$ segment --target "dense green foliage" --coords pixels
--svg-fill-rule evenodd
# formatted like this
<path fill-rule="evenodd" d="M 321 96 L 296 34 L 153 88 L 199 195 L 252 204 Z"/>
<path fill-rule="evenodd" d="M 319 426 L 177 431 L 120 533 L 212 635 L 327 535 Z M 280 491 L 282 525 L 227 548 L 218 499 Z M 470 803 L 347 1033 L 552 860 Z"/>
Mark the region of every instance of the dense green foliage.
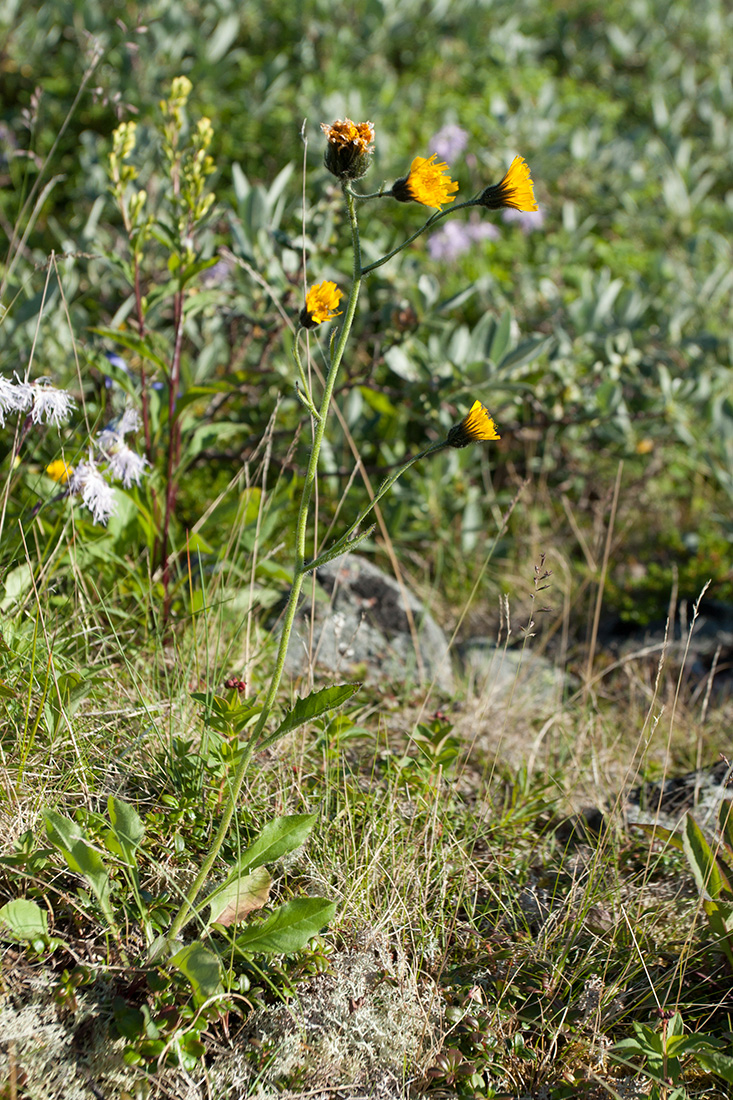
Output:
<path fill-rule="evenodd" d="M 281 393 L 278 428 L 286 439 L 303 413 L 291 397 L 279 305 L 294 316 L 301 301 L 301 246 L 305 244 L 309 280 L 349 278 L 340 261 L 344 226 L 322 163 L 321 121 L 345 114 L 373 119 L 378 136 L 370 185 L 395 178 L 445 124 L 459 124 L 469 141 L 451 166 L 466 196 L 501 175 L 514 149 L 531 163 L 545 224 L 526 235 L 518 224 L 499 224 L 499 240 L 481 240 L 455 259 L 432 258 L 424 239 L 370 279 L 360 307 L 360 349 L 348 362 L 339 393 L 345 420 L 368 467 L 384 467 L 422 444 L 474 394 L 489 404 L 504 434 L 491 492 L 474 455 L 460 463 L 473 467 L 463 491 L 455 494 L 455 469 L 441 459 L 423 474 L 415 470 L 388 507 L 388 526 L 419 548 L 438 531 L 438 552 L 470 551 L 491 521 L 494 491 L 506 502 L 514 491 L 507 469 L 561 489 L 582 513 L 624 458 L 629 485 L 641 484 L 652 527 L 671 519 L 689 541 L 712 504 L 728 542 L 733 430 L 730 384 L 731 246 L 725 231 L 731 215 L 730 14 L 720 3 L 568 4 L 559 9 L 525 3 L 360 4 L 355 17 L 320 4 L 265 6 L 178 4 L 121 6 L 113 24 L 99 3 L 18 8 L 7 28 L 2 73 L 6 183 L 0 198 L 5 225 L 12 226 L 39 166 L 59 138 L 41 183 L 52 184 L 34 214 L 26 210 L 27 244 L 14 270 L 3 329 L 3 370 L 10 371 L 34 342 L 37 366 L 59 383 L 82 384 L 92 416 L 108 417 L 110 395 L 100 391 L 99 348 L 89 327 L 125 323 L 131 311 L 130 290 L 104 257 L 126 252 L 104 169 L 112 130 L 122 117 L 139 121 L 137 159 L 152 200 L 165 188 L 155 161 L 155 106 L 174 75 L 185 73 L 194 85 L 188 114 L 212 118 L 217 204 L 200 246 L 205 257 L 224 245 L 255 271 L 222 267 L 188 322 L 182 367 L 184 385 L 229 385 L 222 402 L 229 427 L 199 438 L 192 478 L 178 500 L 179 532 L 199 520 L 202 489 L 224 487 L 241 456 L 251 454 Z M 363 236 L 382 252 L 419 224 L 420 211 L 380 204 L 368 210 Z M 330 440 L 336 497 L 354 460 L 340 431 Z M 52 272 L 38 332 L 36 326 L 51 248 L 75 257 L 57 261 L 63 297 Z M 685 516 L 676 504 L 696 477 L 702 500 Z M 303 118 L 308 136 L 306 210 L 300 209 Z M 160 280 L 164 253 L 144 271 L 145 291 Z M 730 578 L 716 570 L 719 595 L 728 595 Z M 62 134 L 62 128 L 85 76 L 89 79 Z M 213 538 L 222 517 L 219 511 L 204 532 Z M 554 534 L 565 524 L 559 509 L 550 522 Z M 77 381 L 71 343 L 83 361 Z M 202 397 L 194 411 L 211 411 Z"/>

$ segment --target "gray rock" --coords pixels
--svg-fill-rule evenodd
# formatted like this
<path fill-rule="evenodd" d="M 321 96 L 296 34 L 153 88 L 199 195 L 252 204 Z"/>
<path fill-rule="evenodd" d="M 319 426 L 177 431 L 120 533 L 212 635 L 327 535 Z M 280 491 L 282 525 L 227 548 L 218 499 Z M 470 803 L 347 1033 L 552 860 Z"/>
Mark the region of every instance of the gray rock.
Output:
<path fill-rule="evenodd" d="M 373 683 L 394 680 L 419 684 L 434 683 L 442 692 L 453 693 L 454 685 L 448 642 L 442 630 L 418 598 L 408 591 L 403 592 L 398 582 L 362 557 L 350 555 L 320 568 L 316 574 L 319 590 L 316 600 L 311 653 L 311 602 L 307 601 L 299 611 L 288 649 L 285 670 L 292 678 L 304 675 L 312 664 L 325 672 L 342 677 L 355 674 Z M 405 604 L 412 614 L 419 644 L 419 660 L 416 654 Z"/>
<path fill-rule="evenodd" d="M 698 825 L 706 831 L 716 832 L 719 807 L 723 802 L 733 800 L 733 768 L 726 758 L 715 764 L 680 776 L 668 778 L 659 782 L 649 782 L 629 792 L 624 807 L 626 820 L 630 823 L 660 824 L 673 831 L 679 828 L 686 813 L 690 811 Z"/>
<path fill-rule="evenodd" d="M 558 705 L 562 698 L 566 680 L 565 673 L 546 659 L 534 653 L 527 647 L 523 650 L 498 647 L 488 638 L 475 637 L 457 647 L 464 671 L 474 694 L 495 704 L 520 706 L 528 713 Z"/>

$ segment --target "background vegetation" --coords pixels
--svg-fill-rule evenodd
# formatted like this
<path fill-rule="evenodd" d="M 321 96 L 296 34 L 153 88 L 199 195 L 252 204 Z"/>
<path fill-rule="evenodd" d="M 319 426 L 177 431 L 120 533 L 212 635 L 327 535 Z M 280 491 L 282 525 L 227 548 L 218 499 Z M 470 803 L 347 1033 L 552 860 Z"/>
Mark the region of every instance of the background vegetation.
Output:
<path fill-rule="evenodd" d="M 733 411 L 730 320 L 733 295 L 733 14 L 723 0 L 537 3 L 532 0 L 245 4 L 226 1 L 143 3 L 58 2 L 5 5 L 0 16 L 0 231 L 4 232 L 0 373 L 47 377 L 78 402 L 69 426 L 0 429 L 3 495 L 1 679 L 5 899 L 48 897 L 50 931 L 9 957 L 30 956 L 63 1007 L 112 1028 L 140 1089 L 226 1088 L 307 1090 L 312 1070 L 302 1049 L 285 1064 L 281 1033 L 246 1030 L 280 998 L 318 1001 L 317 974 L 342 981 L 348 952 L 375 951 L 392 999 L 379 993 L 361 1047 L 337 1050 L 325 1084 L 479 1095 L 612 1095 L 639 1075 L 661 1095 L 725 1095 L 703 1044 L 730 1044 L 730 975 L 719 932 L 711 938 L 683 855 L 614 828 L 593 848 L 557 839 L 556 820 L 581 804 L 600 805 L 636 777 L 711 761 L 730 748 L 725 703 L 705 693 L 705 674 L 631 661 L 601 677 L 614 658 L 595 639 L 659 623 L 683 600 L 732 601 Z M 497 632 L 502 593 L 527 631 L 503 640 L 552 657 L 572 686 L 561 705 L 481 710 L 480 741 L 474 700 L 385 685 L 257 762 L 228 861 L 273 814 L 319 814 L 306 849 L 279 868 L 278 897 L 325 893 L 340 906 L 331 929 L 296 956 L 232 960 L 226 994 L 206 1018 L 184 972 L 159 990 L 146 972 L 121 984 L 123 963 L 100 906 L 48 846 L 39 813 L 57 808 L 102 845 L 110 793 L 135 805 L 146 832 L 136 859 L 153 927 L 177 902 L 215 826 L 236 741 L 230 719 L 212 718 L 212 696 L 241 704 L 232 676 L 257 695 L 272 665 L 272 635 L 289 578 L 291 531 L 307 458 L 308 418 L 293 392 L 292 323 L 303 304 L 303 280 L 349 282 L 348 230 L 337 187 L 322 165 L 321 121 L 371 119 L 378 135 L 369 186 L 399 177 L 447 126 L 465 130 L 466 144 L 449 163 L 465 197 L 501 177 L 515 151 L 531 163 L 542 220 L 495 220 L 496 236 L 422 238 L 366 281 L 324 451 L 316 548 L 350 491 L 349 515 L 368 499 L 368 483 L 440 435 L 478 398 L 491 408 L 502 443 L 440 455 L 411 469 L 381 505 L 383 524 L 367 548 L 382 566 L 394 561 L 458 640 Z M 151 465 L 140 486 L 118 491 L 118 512 L 104 528 L 57 490 L 45 468 L 58 457 L 78 465 L 95 434 L 139 397 L 145 368 L 150 423 L 136 439 Z M 158 106 L 181 74 L 192 82 L 181 135 L 183 149 L 201 116 L 211 119 L 214 204 L 187 236 Z M 109 188 L 113 130 L 129 119 L 138 122 L 134 163 L 154 228 L 140 239 L 139 290 L 135 294 L 135 241 Z M 421 223 L 417 207 L 374 203 L 361 220 L 366 256 L 384 254 Z M 129 954 L 138 933 L 139 899 L 119 870 L 113 909 Z M 6 1095 L 35 1095 L 34 1072 L 9 1048 Z M 703 1040 L 674 1063 L 675 1012 Z M 410 1007 L 415 1043 L 398 1052 L 385 1041 Z M 229 1048 L 241 1051 L 240 1085 L 215 1078 Z M 541 553 L 553 575 L 538 617 L 534 584 Z M 630 1068 L 608 1055 L 615 1041 L 638 1040 Z M 109 1096 L 134 1086 L 105 1068 Z M 325 361 L 317 330 L 311 341 L 313 371 Z M 142 301 L 147 343 L 138 342 Z"/>

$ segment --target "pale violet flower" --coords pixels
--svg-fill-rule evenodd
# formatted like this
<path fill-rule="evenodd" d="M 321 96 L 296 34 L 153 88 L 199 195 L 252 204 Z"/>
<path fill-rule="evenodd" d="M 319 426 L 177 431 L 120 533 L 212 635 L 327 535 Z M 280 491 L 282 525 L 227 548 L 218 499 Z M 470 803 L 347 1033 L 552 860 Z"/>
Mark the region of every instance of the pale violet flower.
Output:
<path fill-rule="evenodd" d="M 483 239 L 497 239 L 500 235 L 495 226 L 487 222 L 475 222 L 463 223 L 456 221 L 449 221 L 429 239 L 428 246 L 429 253 L 433 259 L 452 260 L 471 249 L 473 244 Z"/>
<path fill-rule="evenodd" d="M 108 350 L 104 352 L 105 357 L 107 358 L 111 365 L 122 371 L 129 376 L 131 372 L 124 359 L 117 353 Z"/>
<path fill-rule="evenodd" d="M 130 488 L 133 483 L 138 485 L 147 465 L 147 459 L 131 450 L 125 443 L 121 441 L 107 454 L 110 471 L 115 478 L 122 481 L 124 488 Z"/>
<path fill-rule="evenodd" d="M 107 482 L 94 462 L 90 460 L 78 464 L 68 484 L 70 494 L 80 494 L 85 506 L 90 510 L 95 523 L 106 524 L 108 519 L 115 513 L 117 507 L 114 490 Z"/>
<path fill-rule="evenodd" d="M 475 222 L 470 222 L 467 227 L 468 232 L 474 242 L 478 242 L 482 240 L 497 240 L 501 237 L 499 231 L 494 224 L 490 222 L 477 221 Z"/>
<path fill-rule="evenodd" d="M 45 416 L 45 422 L 60 426 L 62 422 L 68 419 L 75 404 L 73 398 L 66 392 L 48 384 L 38 382 L 32 388 L 33 403 L 32 416 L 33 423 L 40 423 Z"/>
<path fill-rule="evenodd" d="M 449 221 L 439 230 L 431 236 L 428 242 L 428 250 L 432 259 L 452 260 L 471 249 L 472 241 L 464 224 L 457 221 Z"/>
<path fill-rule="evenodd" d="M 469 137 L 468 133 L 456 124 L 446 124 L 434 136 L 430 145 L 431 151 L 435 152 L 440 160 L 452 161 L 465 149 Z"/>
<path fill-rule="evenodd" d="M 502 218 L 505 223 L 514 223 L 518 224 L 524 234 L 528 234 L 537 229 L 541 228 L 544 223 L 544 214 L 541 207 L 534 211 L 521 211 L 516 209 L 508 208 L 503 210 L 502 214 Z"/>

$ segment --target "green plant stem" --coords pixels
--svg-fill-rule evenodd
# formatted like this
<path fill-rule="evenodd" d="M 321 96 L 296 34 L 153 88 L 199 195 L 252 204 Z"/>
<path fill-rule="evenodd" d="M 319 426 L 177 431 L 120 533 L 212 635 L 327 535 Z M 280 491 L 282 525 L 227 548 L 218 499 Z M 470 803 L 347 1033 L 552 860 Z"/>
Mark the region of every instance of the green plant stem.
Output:
<path fill-rule="evenodd" d="M 364 520 L 376 506 L 384 495 L 399 478 L 405 472 L 419 460 L 437 452 L 449 446 L 444 439 L 431 445 L 410 459 L 386 477 L 372 499 L 337 542 L 308 564 L 307 570 L 312 571 L 342 555 L 350 550 L 349 541 L 351 537 Z"/>
<path fill-rule="evenodd" d="M 378 260 L 361 269 L 361 276 L 369 274 L 386 263 L 425 232 L 443 219 L 455 213 L 459 210 L 481 205 L 478 199 L 472 199 L 432 215 L 419 229 L 395 248 Z"/>
<path fill-rule="evenodd" d="M 221 821 L 211 846 L 172 923 L 166 938 L 168 948 L 172 949 L 217 858 L 229 830 L 247 769 L 272 712 L 284 669 L 286 655 L 304 579 L 309 570 L 305 560 L 308 513 L 317 474 L 320 451 L 324 437 L 327 418 L 337 376 L 354 319 L 362 278 L 360 245 L 354 198 L 344 189 L 351 227 L 354 256 L 353 280 L 343 322 L 335 348 L 332 354 L 319 412 L 319 418 L 315 423 L 312 447 L 302 492 L 296 528 L 296 544 L 293 580 L 285 612 L 275 668 L 263 704 L 263 708 L 229 786 Z"/>

